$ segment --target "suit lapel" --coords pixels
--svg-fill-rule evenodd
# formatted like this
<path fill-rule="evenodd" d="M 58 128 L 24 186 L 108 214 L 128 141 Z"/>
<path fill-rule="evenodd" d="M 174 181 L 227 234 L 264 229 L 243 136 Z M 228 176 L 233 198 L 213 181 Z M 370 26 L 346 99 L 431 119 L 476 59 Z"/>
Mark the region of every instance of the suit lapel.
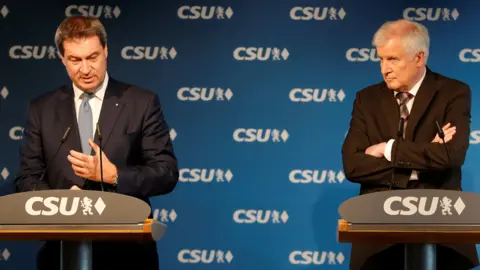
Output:
<path fill-rule="evenodd" d="M 396 136 L 398 125 L 399 120 L 400 116 L 398 104 L 395 98 L 392 90 L 388 89 L 386 85 L 384 85 L 380 92 L 380 97 L 381 111 L 385 116 L 388 127 L 388 134 L 392 136 Z"/>
<path fill-rule="evenodd" d="M 74 94 L 73 87 L 71 86 L 63 89 L 60 95 L 60 101 L 56 110 L 56 118 L 60 126 L 60 133 L 59 138 L 63 137 L 68 127 L 72 127 L 70 133 L 67 139 L 64 143 L 64 147 L 70 150 L 74 150 L 80 152 L 82 152 L 79 132 L 75 109 L 74 98 Z M 76 175 L 75 174 L 71 167 L 66 167 L 64 171 L 66 178 L 70 180 L 77 185 L 83 186 L 84 179 Z"/>
<path fill-rule="evenodd" d="M 121 85 L 116 81 L 110 77 L 103 101 L 98 123 L 102 134 L 102 144 L 101 146 L 103 150 L 108 140 L 119 115 L 122 110 L 124 105 L 121 101 L 120 97 L 122 92 Z M 96 132 L 94 140 L 96 144 L 99 144 L 98 134 Z"/>
<path fill-rule="evenodd" d="M 60 133 L 61 131 L 60 139 L 64 134 L 68 127 L 71 127 L 70 135 L 64 143 L 67 148 L 82 152 L 81 147 L 80 138 L 76 116 L 74 101 L 73 87 L 65 87 L 62 91 L 60 95 L 60 101 L 58 105 L 58 109 L 56 111 L 56 117 L 60 125 Z"/>
<path fill-rule="evenodd" d="M 435 95 L 437 91 L 435 83 L 434 76 L 431 71 L 427 67 L 427 72 L 414 100 L 412 108 L 410 112 L 405 133 L 405 139 L 408 140 L 413 141 L 414 133 L 417 125 L 425 113 L 429 106 L 431 101 Z"/>

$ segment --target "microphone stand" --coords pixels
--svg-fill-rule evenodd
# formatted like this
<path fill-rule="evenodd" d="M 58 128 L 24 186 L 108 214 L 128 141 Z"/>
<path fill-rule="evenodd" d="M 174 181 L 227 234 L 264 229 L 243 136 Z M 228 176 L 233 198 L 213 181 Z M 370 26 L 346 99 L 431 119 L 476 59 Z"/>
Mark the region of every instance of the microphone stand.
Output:
<path fill-rule="evenodd" d="M 97 122 L 97 128 L 96 126 L 97 132 L 97 134 L 99 142 L 100 167 L 100 178 L 101 190 L 104 191 L 104 187 L 103 182 L 104 184 L 103 171 L 103 167 L 102 146 L 101 148 L 102 142 L 102 134 L 100 130 L 99 124 Z"/>

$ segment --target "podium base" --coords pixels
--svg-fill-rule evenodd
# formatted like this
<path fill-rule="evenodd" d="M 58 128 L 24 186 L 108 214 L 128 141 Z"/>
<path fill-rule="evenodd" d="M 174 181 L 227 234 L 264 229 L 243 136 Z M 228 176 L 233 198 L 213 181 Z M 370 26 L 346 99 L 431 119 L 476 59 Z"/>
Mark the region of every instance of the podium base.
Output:
<path fill-rule="evenodd" d="M 405 270 L 436 270 L 436 244 L 405 244 Z"/>
<path fill-rule="evenodd" d="M 78 241 L 74 242 L 66 241 L 61 241 L 60 258 L 60 270 L 92 270 L 92 245 L 91 241 Z"/>

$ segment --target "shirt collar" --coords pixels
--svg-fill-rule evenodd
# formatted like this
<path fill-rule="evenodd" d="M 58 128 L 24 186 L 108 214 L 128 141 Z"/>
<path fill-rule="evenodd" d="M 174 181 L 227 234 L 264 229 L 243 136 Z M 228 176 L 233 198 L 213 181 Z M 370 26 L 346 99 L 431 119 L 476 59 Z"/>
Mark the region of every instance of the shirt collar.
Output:
<path fill-rule="evenodd" d="M 422 77 L 421 78 L 408 92 L 409 93 L 413 95 L 415 97 L 424 79 L 426 75 L 426 68 L 425 70 Z M 397 91 L 393 91 L 395 96 L 398 92 Z"/>
<path fill-rule="evenodd" d="M 106 73 L 105 76 L 104 80 L 100 86 L 93 92 L 95 98 L 98 98 L 99 100 L 103 100 L 105 94 L 109 79 L 108 73 Z M 84 91 L 80 89 L 74 84 L 72 83 L 74 91 L 75 99 L 80 99 L 82 94 L 84 93 Z"/>

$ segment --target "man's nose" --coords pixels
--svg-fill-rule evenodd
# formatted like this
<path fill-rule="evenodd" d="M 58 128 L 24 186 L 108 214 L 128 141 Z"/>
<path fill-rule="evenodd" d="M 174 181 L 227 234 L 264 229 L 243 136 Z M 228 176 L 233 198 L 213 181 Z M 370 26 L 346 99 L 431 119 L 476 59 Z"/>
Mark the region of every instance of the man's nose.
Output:
<path fill-rule="evenodd" d="M 383 75 L 385 75 L 390 72 L 391 72 L 391 68 L 390 64 L 386 61 L 382 61 L 381 64 L 381 71 Z"/>
<path fill-rule="evenodd" d="M 87 74 L 89 73 L 91 68 L 89 62 L 87 60 L 83 60 L 80 67 L 80 72 L 85 73 L 83 74 Z"/>

